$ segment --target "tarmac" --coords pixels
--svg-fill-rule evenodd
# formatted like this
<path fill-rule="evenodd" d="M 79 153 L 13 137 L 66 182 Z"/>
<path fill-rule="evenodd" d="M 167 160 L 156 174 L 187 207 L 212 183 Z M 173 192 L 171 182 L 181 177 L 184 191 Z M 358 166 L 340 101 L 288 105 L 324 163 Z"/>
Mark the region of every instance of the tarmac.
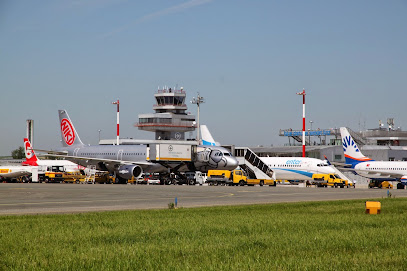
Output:
<path fill-rule="evenodd" d="M 151 209 L 163 209 L 168 208 L 168 204 L 177 202 L 177 206 L 186 208 L 210 206 L 259 204 L 290 202 L 322 201 L 360 199 L 378 199 L 387 197 L 389 192 L 394 197 L 407 197 L 407 190 L 368 189 L 363 187 L 351 188 L 327 188 L 305 187 L 290 185 L 283 185 L 275 187 L 263 186 L 203 186 L 171 185 L 167 186 L 155 185 L 132 185 L 102 184 L 64 184 L 34 183 L 0 183 L 0 215 L 47 214 L 70 213 L 118 210 Z"/>

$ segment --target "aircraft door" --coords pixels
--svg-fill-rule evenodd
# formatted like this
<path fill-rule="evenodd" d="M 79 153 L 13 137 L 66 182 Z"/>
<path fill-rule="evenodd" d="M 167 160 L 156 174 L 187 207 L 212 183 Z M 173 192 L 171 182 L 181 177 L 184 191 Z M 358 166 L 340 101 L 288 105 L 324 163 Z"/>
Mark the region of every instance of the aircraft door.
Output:
<path fill-rule="evenodd" d="M 117 160 L 122 160 L 123 152 L 122 148 L 121 150 L 118 151 L 117 156 Z"/>

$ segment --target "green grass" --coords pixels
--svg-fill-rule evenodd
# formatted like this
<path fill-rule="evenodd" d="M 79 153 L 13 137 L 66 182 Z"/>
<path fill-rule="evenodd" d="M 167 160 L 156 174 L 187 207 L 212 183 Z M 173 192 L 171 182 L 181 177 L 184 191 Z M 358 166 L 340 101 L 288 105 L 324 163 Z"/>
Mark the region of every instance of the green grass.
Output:
<path fill-rule="evenodd" d="M 364 213 L 365 208 L 363 200 L 282 204 L 164 210 L 146 210 L 56 215 L 14 216 L 0 216 L 0 270 L 218 270 L 407 270 L 407 239 L 406 235 L 407 219 L 407 199 L 381 199 L 383 212 L 379 215 L 368 215 Z"/>

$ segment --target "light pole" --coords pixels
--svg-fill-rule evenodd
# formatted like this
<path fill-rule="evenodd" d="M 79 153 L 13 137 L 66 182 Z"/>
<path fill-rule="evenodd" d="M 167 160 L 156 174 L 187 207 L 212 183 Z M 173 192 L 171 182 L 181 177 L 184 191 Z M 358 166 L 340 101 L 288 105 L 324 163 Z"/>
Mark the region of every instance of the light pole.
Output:
<path fill-rule="evenodd" d="M 310 145 L 312 145 L 311 142 L 311 138 L 310 140 L 312 129 L 312 125 L 313 121 L 311 120 L 309 121 L 310 125 L 309 138 Z"/>
<path fill-rule="evenodd" d="M 112 102 L 112 104 L 116 104 L 117 106 L 117 145 L 119 145 L 119 106 L 120 102 L 119 104 L 119 99 L 116 100 L 118 101 Z"/>
<path fill-rule="evenodd" d="M 199 91 L 198 94 L 197 98 L 193 97 L 192 101 L 190 102 L 193 104 L 197 104 L 197 129 L 197 138 L 198 146 L 200 143 L 200 104 L 203 103 L 204 103 L 204 98 L 200 96 Z"/>
<path fill-rule="evenodd" d="M 99 129 L 98 131 L 99 135 L 99 145 L 100 143 L 100 139 L 101 131 L 103 131 Z"/>
<path fill-rule="evenodd" d="M 303 122 L 302 139 L 302 156 L 305 157 L 305 97 L 306 93 L 304 88 L 303 91 L 295 94 L 300 95 L 304 96 L 303 97 Z"/>

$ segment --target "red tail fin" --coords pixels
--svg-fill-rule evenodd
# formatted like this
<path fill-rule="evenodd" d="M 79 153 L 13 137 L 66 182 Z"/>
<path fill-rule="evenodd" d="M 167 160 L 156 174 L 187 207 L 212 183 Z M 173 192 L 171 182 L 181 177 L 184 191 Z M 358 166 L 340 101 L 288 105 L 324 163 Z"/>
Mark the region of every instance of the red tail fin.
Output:
<path fill-rule="evenodd" d="M 26 161 L 22 162 L 22 165 L 38 166 L 37 162 L 38 160 L 37 156 L 35 154 L 30 142 L 27 138 L 24 138 L 24 145 L 25 151 Z"/>

